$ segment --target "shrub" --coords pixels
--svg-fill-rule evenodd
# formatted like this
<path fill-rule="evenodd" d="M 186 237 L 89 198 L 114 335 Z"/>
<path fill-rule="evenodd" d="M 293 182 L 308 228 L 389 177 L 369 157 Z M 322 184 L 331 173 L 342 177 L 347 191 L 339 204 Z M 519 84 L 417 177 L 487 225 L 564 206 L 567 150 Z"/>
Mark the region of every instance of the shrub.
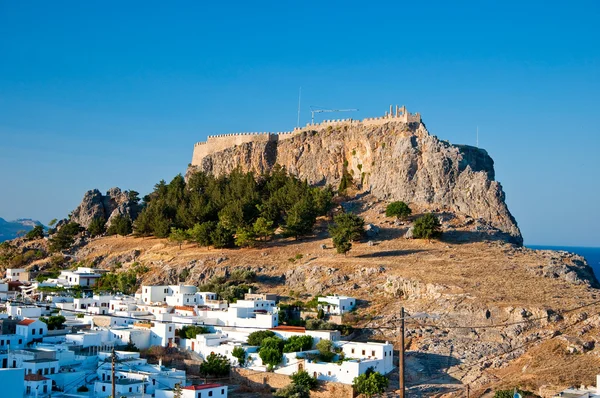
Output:
<path fill-rule="evenodd" d="M 40 239 L 44 237 L 44 230 L 43 226 L 39 225 L 37 225 L 25 235 L 26 240 L 31 240 Z"/>
<path fill-rule="evenodd" d="M 316 378 L 312 377 L 309 373 L 301 369 L 300 371 L 293 373 L 290 377 L 293 383 L 298 386 L 303 387 L 310 390 L 315 388 L 318 386 L 318 382 Z"/>
<path fill-rule="evenodd" d="M 254 332 L 253 332 L 248 336 L 247 343 L 252 346 L 261 346 L 264 339 L 272 337 L 276 336 L 275 335 L 275 333 L 269 330 L 262 330 Z"/>
<path fill-rule="evenodd" d="M 294 335 L 289 338 L 285 343 L 283 348 L 283 352 L 286 353 L 303 351 L 310 350 L 313 344 L 313 340 L 312 336 L 306 335 L 298 336 L 300 335 Z"/>
<path fill-rule="evenodd" d="M 178 332 L 179 337 L 185 339 L 191 339 L 195 338 L 197 334 L 204 334 L 209 333 L 209 329 L 205 327 L 201 326 L 191 325 L 189 326 L 183 326 Z"/>
<path fill-rule="evenodd" d="M 283 357 L 282 352 L 275 348 L 266 347 L 262 347 L 259 351 L 259 356 L 264 364 L 268 365 L 273 367 L 277 365 L 282 361 Z"/>
<path fill-rule="evenodd" d="M 494 398 L 512 398 L 514 395 L 515 389 L 509 389 L 505 390 L 500 390 L 496 391 L 493 397 Z M 533 393 L 529 391 L 525 391 L 520 389 L 516 389 L 516 392 L 520 394 L 523 398 L 539 398 L 540 396 Z"/>
<path fill-rule="evenodd" d="M 238 361 L 239 366 L 242 367 L 244 366 L 246 358 L 246 352 L 242 347 L 238 346 L 233 349 L 232 354 Z"/>
<path fill-rule="evenodd" d="M 329 227 L 329 233 L 332 238 L 334 246 L 338 253 L 346 253 L 350 250 L 352 245 L 351 242 L 360 239 L 364 234 L 364 220 L 358 216 L 349 213 L 338 214 L 334 219 L 334 224 Z"/>
<path fill-rule="evenodd" d="M 353 387 L 356 393 L 367 395 L 365 396 L 369 397 L 384 392 L 388 385 L 389 381 L 386 377 L 378 372 L 374 372 L 373 368 L 369 368 L 365 373 L 353 379 Z"/>
<path fill-rule="evenodd" d="M 441 225 L 439 221 L 435 215 L 431 213 L 427 213 L 417 219 L 415 222 L 413 230 L 413 236 L 418 239 L 430 239 L 438 237 L 441 235 Z"/>
<path fill-rule="evenodd" d="M 132 227 L 132 223 L 130 217 L 121 215 L 116 215 L 112 220 L 110 225 L 106 231 L 107 235 L 118 235 L 125 236 L 131 234 L 133 230 Z"/>
<path fill-rule="evenodd" d="M 333 351 L 333 344 L 331 340 L 325 339 L 321 339 L 316 345 L 316 347 L 319 351 L 319 360 L 323 362 L 331 362 L 334 356 L 335 355 Z"/>
<path fill-rule="evenodd" d="M 225 356 L 218 354 L 211 353 L 200 366 L 200 374 L 207 376 L 228 376 L 230 371 L 231 366 L 229 360 Z"/>
<path fill-rule="evenodd" d="M 395 217 L 400 219 L 404 219 L 412 214 L 412 210 L 410 208 L 405 202 L 401 201 L 390 202 L 386 208 L 385 215 L 388 217 Z"/>

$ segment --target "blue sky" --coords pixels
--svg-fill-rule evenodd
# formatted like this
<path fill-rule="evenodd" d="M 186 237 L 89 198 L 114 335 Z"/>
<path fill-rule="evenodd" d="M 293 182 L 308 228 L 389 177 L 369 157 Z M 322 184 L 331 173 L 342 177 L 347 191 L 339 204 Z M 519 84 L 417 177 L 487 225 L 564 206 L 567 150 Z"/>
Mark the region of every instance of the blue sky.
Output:
<path fill-rule="evenodd" d="M 600 186 L 597 179 L 600 168 L 600 27 L 599 2 L 518 1 L 330 2 L 262 2 L 56 1 L 4 2 L 0 6 L 0 218 L 31 217 L 45 222 L 55 217 L 63 217 L 78 204 L 84 192 L 92 188 L 106 189 L 115 186 L 147 193 L 158 180 L 186 171 L 194 143 L 213 133 L 289 130 L 295 125 L 298 87 L 303 86 L 303 123 L 310 121 L 309 104 L 332 108 L 360 108 L 352 117 L 380 116 L 390 104 L 405 104 L 410 111 L 420 111 L 431 133 L 455 143 L 475 144 L 475 130 L 479 126 L 480 144 L 495 159 L 496 175 L 505 190 L 509 207 L 517 219 L 528 244 L 600 246 Z"/>

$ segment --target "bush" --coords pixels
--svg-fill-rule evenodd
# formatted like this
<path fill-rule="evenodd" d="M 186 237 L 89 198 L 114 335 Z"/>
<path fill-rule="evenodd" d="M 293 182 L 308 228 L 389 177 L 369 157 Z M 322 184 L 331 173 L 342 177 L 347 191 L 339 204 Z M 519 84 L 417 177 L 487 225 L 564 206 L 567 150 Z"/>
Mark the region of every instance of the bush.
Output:
<path fill-rule="evenodd" d="M 421 239 L 431 239 L 439 237 L 441 234 L 441 225 L 438 219 L 435 215 L 431 213 L 427 213 L 417 219 L 414 224 L 413 233 L 414 238 Z"/>
<path fill-rule="evenodd" d="M 295 383 L 291 383 L 285 387 L 278 390 L 273 394 L 274 397 L 281 398 L 310 398 L 310 390 L 304 386 L 296 385 Z"/>
<path fill-rule="evenodd" d="M 306 335 L 298 336 L 300 335 L 294 335 L 289 338 L 285 343 L 283 348 L 283 352 L 286 353 L 303 351 L 310 350 L 313 344 L 313 340 L 312 336 Z"/>
<path fill-rule="evenodd" d="M 74 242 L 74 237 L 82 230 L 81 226 L 77 223 L 73 222 L 69 222 L 61 227 L 49 240 L 49 248 L 51 252 L 57 252 L 68 249 L 71 247 Z"/>
<path fill-rule="evenodd" d="M 290 377 L 293 383 L 298 386 L 303 387 L 309 390 L 316 388 L 318 385 L 317 379 L 309 375 L 309 373 L 301 369 L 300 371 L 293 373 Z"/>
<path fill-rule="evenodd" d="M 26 240 L 31 240 L 40 239 L 44 237 L 44 230 L 43 226 L 39 225 L 37 225 L 25 235 Z"/>
<path fill-rule="evenodd" d="M 112 219 L 111 224 L 106 231 L 107 235 L 117 235 L 126 236 L 132 233 L 133 229 L 132 228 L 132 224 L 131 220 L 129 216 L 117 215 Z"/>
<path fill-rule="evenodd" d="M 225 356 L 218 354 L 211 353 L 200 366 L 199 370 L 201 375 L 208 376 L 213 376 L 217 377 L 222 376 L 228 376 L 230 371 L 231 366 L 229 360 Z"/>
<path fill-rule="evenodd" d="M 251 346 L 262 346 L 262 343 L 264 339 L 274 337 L 275 333 L 269 330 L 261 330 L 259 331 L 253 332 L 248 336 L 247 343 Z"/>
<path fill-rule="evenodd" d="M 333 344 L 331 340 L 325 339 L 321 339 L 316 345 L 316 347 L 319 351 L 319 360 L 323 362 L 331 362 L 333 358 L 335 355 L 333 351 Z"/>
<path fill-rule="evenodd" d="M 183 339 L 192 339 L 196 337 L 196 335 L 209 333 L 209 332 L 208 328 L 201 326 L 192 325 L 188 326 L 183 326 L 178 332 L 178 336 Z"/>
<path fill-rule="evenodd" d="M 412 210 L 410 208 L 405 202 L 401 201 L 396 201 L 390 203 L 386 208 L 385 215 L 388 217 L 395 217 L 400 219 L 404 219 L 412 214 Z"/>
<path fill-rule="evenodd" d="M 233 349 L 232 354 L 238 361 L 239 366 L 242 367 L 244 366 L 246 358 L 246 352 L 242 347 L 238 346 Z"/>
<path fill-rule="evenodd" d="M 513 388 L 514 389 L 500 390 L 496 391 L 493 397 L 494 398 L 513 398 L 515 389 Z M 540 398 L 540 396 L 533 393 L 529 391 L 525 391 L 520 389 L 516 389 L 516 392 L 520 394 L 523 398 Z"/>
<path fill-rule="evenodd" d="M 268 365 L 272 367 L 276 366 L 282 361 L 283 357 L 282 352 L 275 348 L 266 347 L 262 347 L 259 351 L 259 356 L 264 364 Z"/>
<path fill-rule="evenodd" d="M 347 253 L 351 248 L 351 242 L 360 239 L 364 234 L 364 220 L 356 215 L 349 213 L 338 214 L 334 219 L 334 224 L 328 228 L 331 237 L 332 237 L 334 246 L 338 253 Z"/>
<path fill-rule="evenodd" d="M 378 372 L 374 372 L 373 368 L 369 368 L 365 373 L 353 379 L 353 387 L 355 392 L 366 395 L 368 397 L 384 392 L 388 385 L 389 381 L 386 377 Z"/>
<path fill-rule="evenodd" d="M 65 323 L 66 319 L 64 316 L 60 315 L 56 316 L 50 316 L 49 318 L 41 317 L 40 316 L 39 320 L 47 324 L 48 330 L 55 330 L 62 329 L 63 324 Z"/>

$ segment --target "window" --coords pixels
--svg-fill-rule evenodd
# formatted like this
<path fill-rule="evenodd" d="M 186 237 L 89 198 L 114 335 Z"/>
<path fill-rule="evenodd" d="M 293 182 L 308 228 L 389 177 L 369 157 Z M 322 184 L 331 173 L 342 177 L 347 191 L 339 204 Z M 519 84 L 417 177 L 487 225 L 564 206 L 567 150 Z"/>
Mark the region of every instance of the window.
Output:
<path fill-rule="evenodd" d="M 4 346 L 2 345 L 4 345 L 4 340 L 0 340 L 0 345 Z"/>
<path fill-rule="evenodd" d="M 44 370 L 44 375 L 48 375 L 49 374 L 49 370 L 50 369 L 46 368 Z"/>
<path fill-rule="evenodd" d="M 353 354 L 355 353 L 355 349 L 353 347 L 351 350 L 352 355 Z"/>
<path fill-rule="evenodd" d="M 172 331 L 172 327 L 170 326 L 169 325 L 168 331 L 171 332 Z"/>
<path fill-rule="evenodd" d="M 328 376 L 331 376 L 331 371 L 328 371 Z"/>
<path fill-rule="evenodd" d="M 19 339 L 18 342 L 18 344 L 22 344 L 22 339 Z"/>
<path fill-rule="evenodd" d="M 225 394 L 225 390 L 223 389 L 221 389 L 221 394 L 224 395 Z"/>
<path fill-rule="evenodd" d="M 32 335 L 35 335 L 36 334 L 36 330 L 34 329 L 32 329 Z"/>
<path fill-rule="evenodd" d="M 43 330 L 41 327 L 39 330 L 39 334 L 42 335 L 43 334 Z"/>
<path fill-rule="evenodd" d="M 102 386 L 102 391 L 105 392 L 106 390 L 106 386 Z"/>
<path fill-rule="evenodd" d="M 375 351 L 372 351 L 372 355 L 371 356 L 375 357 L 376 353 L 375 355 Z"/>
<path fill-rule="evenodd" d="M 129 387 L 129 392 L 132 392 L 132 387 Z"/>
<path fill-rule="evenodd" d="M 362 350 L 362 355 L 365 355 L 365 350 Z"/>
<path fill-rule="evenodd" d="M 210 392 L 209 390 L 208 395 L 210 397 L 213 395 L 211 390 Z"/>

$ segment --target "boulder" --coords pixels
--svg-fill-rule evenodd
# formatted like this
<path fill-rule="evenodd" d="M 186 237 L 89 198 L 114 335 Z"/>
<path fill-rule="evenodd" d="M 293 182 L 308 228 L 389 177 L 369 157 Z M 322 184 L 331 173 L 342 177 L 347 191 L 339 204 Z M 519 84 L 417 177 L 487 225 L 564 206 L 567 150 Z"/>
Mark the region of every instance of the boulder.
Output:
<path fill-rule="evenodd" d="M 365 228 L 366 234 L 369 237 L 373 237 L 378 235 L 380 231 L 380 228 L 377 226 L 373 224 L 367 224 Z"/>
<path fill-rule="evenodd" d="M 130 196 L 130 191 L 123 191 L 119 188 L 115 187 L 108 190 L 104 196 L 97 188 L 86 192 L 81 202 L 72 212 L 70 216 L 70 221 L 76 222 L 85 228 L 89 226 L 92 220 L 96 218 L 102 218 L 108 227 L 117 215 L 130 217 L 132 221 L 136 219 L 141 207 L 136 200 L 131 200 Z"/>

